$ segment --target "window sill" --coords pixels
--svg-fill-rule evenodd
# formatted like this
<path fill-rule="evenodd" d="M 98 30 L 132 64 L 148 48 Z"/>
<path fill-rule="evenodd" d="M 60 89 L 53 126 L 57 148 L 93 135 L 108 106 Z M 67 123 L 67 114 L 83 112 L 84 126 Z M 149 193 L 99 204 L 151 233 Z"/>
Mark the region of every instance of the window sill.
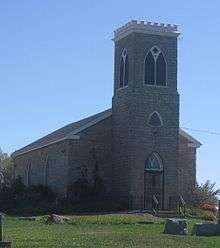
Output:
<path fill-rule="evenodd" d="M 162 85 L 150 84 L 143 83 L 144 86 L 148 87 L 161 88 L 167 88 L 168 87 L 167 84 L 163 86 Z"/>
<path fill-rule="evenodd" d="M 124 89 L 128 88 L 128 85 L 117 89 L 117 91 L 120 91 Z"/>

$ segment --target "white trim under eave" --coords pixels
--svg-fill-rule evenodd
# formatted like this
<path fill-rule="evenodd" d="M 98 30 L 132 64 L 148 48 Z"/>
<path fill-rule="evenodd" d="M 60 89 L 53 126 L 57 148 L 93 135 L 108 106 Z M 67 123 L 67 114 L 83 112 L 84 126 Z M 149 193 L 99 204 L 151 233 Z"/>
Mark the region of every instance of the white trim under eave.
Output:
<path fill-rule="evenodd" d="M 112 114 L 112 110 L 110 110 L 106 113 L 105 113 L 99 117 L 89 122 L 75 130 L 69 133 L 66 137 L 66 138 L 70 139 L 77 134 L 92 126 L 105 119 L 111 116 Z"/>
<path fill-rule="evenodd" d="M 112 115 L 112 111 L 111 109 L 106 113 L 105 113 L 101 116 L 97 118 L 92 121 L 91 121 L 79 128 L 73 131 L 68 134 L 63 138 L 46 144 L 29 150 L 27 151 L 21 152 L 16 154 L 16 150 L 14 153 L 14 157 L 25 154 L 26 153 L 43 148 L 53 144 L 57 143 L 61 141 L 68 140 L 78 140 L 80 139 L 80 135 L 76 135 L 80 132 L 81 132 L 86 129 L 109 117 Z M 13 157 L 13 154 L 12 155 Z"/>
<path fill-rule="evenodd" d="M 146 30 L 135 28 L 131 28 L 128 30 L 126 30 L 120 33 L 115 34 L 113 39 L 111 39 L 115 42 L 119 41 L 119 40 L 124 38 L 130 34 L 134 33 L 138 33 L 154 35 L 167 36 L 173 37 L 177 37 L 181 34 L 178 32 L 170 32 L 158 31 L 150 30 Z"/>
<path fill-rule="evenodd" d="M 192 143 L 188 143 L 188 147 L 197 148 L 198 148 L 202 145 L 201 144 L 199 145 Z"/>
<path fill-rule="evenodd" d="M 188 147 L 193 147 L 197 148 L 201 147 L 202 144 L 197 140 L 187 133 L 180 128 L 179 129 L 179 134 L 186 138 L 189 142 L 190 141 L 188 145 Z"/>
<path fill-rule="evenodd" d="M 12 152 L 12 157 L 16 157 L 30 152 L 33 151 L 49 146 L 53 144 L 55 144 L 65 140 L 79 140 L 80 138 L 80 136 L 78 135 L 74 135 L 70 138 L 65 137 L 61 139 L 59 139 L 57 140 L 46 144 L 41 146 L 39 146 L 35 148 L 33 148 L 27 151 L 22 152 L 18 152 L 16 155 L 16 150 L 13 154 Z"/>

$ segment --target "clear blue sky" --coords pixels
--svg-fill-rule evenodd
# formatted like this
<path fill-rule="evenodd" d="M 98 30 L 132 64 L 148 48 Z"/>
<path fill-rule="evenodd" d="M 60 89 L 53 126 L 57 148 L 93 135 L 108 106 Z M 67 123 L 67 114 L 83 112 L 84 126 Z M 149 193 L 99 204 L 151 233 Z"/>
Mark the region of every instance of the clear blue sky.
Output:
<path fill-rule="evenodd" d="M 216 0 L 208 1 L 195 0 L 177 1 L 162 0 L 152 1 L 141 0 L 133 1 L 104 1 L 98 0 L 94 1 L 52 0 L 43 1 L 27 0 L 1 1 L 0 8 L 0 102 L 1 110 L 0 133 L 0 145 L 4 151 L 9 153 L 46 134 L 68 123 L 105 109 L 111 106 L 113 74 L 113 30 L 131 19 L 136 19 L 179 24 L 182 35 L 179 40 L 179 72 L 178 77 L 179 91 L 181 98 L 181 126 L 199 129 L 212 130 L 220 133 L 220 112 L 219 108 L 220 94 L 220 81 L 219 77 L 220 65 L 220 16 L 219 12 L 220 2 Z M 191 134 L 202 142 L 203 146 L 199 149 L 197 174 L 199 182 L 203 182 L 207 179 L 215 180 L 220 187 L 219 159 L 220 136 L 201 133 L 191 132 Z"/>

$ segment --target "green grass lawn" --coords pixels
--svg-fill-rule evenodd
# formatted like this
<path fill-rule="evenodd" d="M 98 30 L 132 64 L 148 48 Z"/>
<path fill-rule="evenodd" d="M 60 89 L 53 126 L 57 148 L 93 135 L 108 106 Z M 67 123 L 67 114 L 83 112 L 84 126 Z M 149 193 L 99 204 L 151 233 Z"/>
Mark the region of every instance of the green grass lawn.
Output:
<path fill-rule="evenodd" d="M 6 217 L 4 220 L 4 230 L 6 239 L 12 241 L 13 245 L 12 247 L 27 248 L 42 247 L 40 248 L 49 247 L 88 247 L 136 247 L 165 248 L 216 248 L 220 248 L 220 237 L 198 237 L 189 235 L 185 236 L 176 236 L 163 234 L 164 225 L 163 220 L 155 218 L 149 215 L 146 214 L 142 215 L 111 215 L 77 216 L 71 216 L 71 219 L 68 223 L 60 225 L 54 225 L 44 224 L 45 217 L 39 217 L 37 221 L 21 220 L 17 217 Z M 197 221 L 189 220 L 189 231 L 191 233 L 192 225 Z M 148 221 L 154 221 L 154 224 L 145 223 Z"/>

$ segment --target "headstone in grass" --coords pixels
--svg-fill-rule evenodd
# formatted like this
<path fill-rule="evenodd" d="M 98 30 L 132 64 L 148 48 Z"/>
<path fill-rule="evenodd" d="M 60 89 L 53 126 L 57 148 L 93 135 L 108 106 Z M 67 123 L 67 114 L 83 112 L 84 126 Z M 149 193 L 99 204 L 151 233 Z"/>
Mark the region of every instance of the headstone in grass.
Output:
<path fill-rule="evenodd" d="M 2 213 L 0 213 L 0 248 L 11 248 L 11 242 L 9 241 L 4 241 L 3 234 L 3 220 L 4 214 Z"/>
<path fill-rule="evenodd" d="M 164 233 L 166 234 L 179 235 L 186 235 L 187 233 L 187 223 L 186 219 L 178 219 L 172 218 L 174 219 L 167 219 L 165 225 Z"/>
<path fill-rule="evenodd" d="M 192 233 L 192 235 L 201 236 L 220 236 L 220 224 L 210 223 L 196 223 L 193 228 Z"/>
<path fill-rule="evenodd" d="M 220 236 L 220 200 L 218 203 L 218 223 L 196 223 L 193 228 L 192 233 L 192 235 L 203 236 Z"/>
<path fill-rule="evenodd" d="M 48 224 L 63 224 L 71 219 L 67 217 L 54 214 L 53 214 L 51 215 L 46 219 L 45 223 Z"/>

